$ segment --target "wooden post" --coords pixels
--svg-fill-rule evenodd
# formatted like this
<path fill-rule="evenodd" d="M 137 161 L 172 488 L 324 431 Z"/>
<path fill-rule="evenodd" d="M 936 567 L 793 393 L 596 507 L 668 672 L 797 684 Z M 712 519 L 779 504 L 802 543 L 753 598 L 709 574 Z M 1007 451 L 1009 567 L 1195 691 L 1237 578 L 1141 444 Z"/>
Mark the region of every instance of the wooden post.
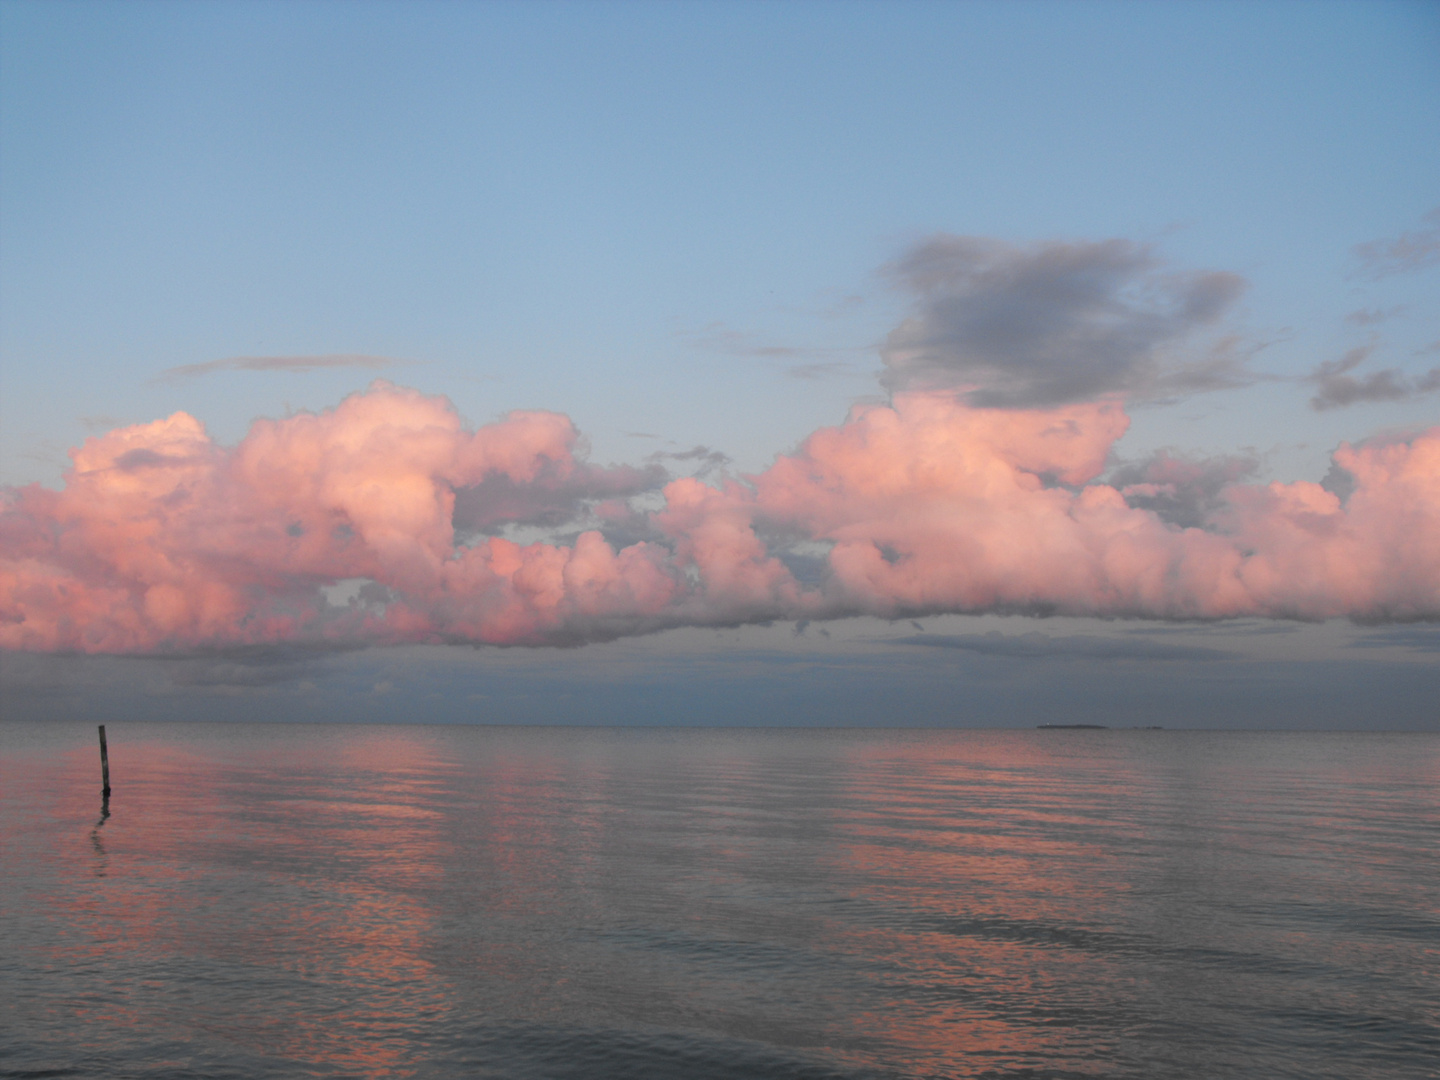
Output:
<path fill-rule="evenodd" d="M 104 725 L 99 725 L 99 737 L 102 772 L 102 796 L 107 800 L 111 793 L 108 760 L 108 750 Z"/>

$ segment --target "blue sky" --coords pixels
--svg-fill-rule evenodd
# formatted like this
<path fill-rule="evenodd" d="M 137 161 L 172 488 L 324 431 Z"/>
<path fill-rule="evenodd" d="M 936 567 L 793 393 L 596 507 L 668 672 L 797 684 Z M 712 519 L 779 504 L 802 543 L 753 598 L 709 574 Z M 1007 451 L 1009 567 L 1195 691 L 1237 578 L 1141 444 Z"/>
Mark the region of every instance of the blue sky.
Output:
<path fill-rule="evenodd" d="M 220 3 L 36 4 L 0 4 L 0 483 L 59 485 L 67 449 L 98 432 L 187 410 L 223 442 L 236 442 L 254 418 L 330 407 L 377 375 L 448 398 L 474 424 L 519 407 L 560 410 L 576 421 L 598 462 L 639 462 L 654 451 L 721 450 L 737 472 L 756 471 L 861 400 L 881 400 L 879 347 L 914 302 L 887 267 L 934 234 L 992 237 L 1010 244 L 1118 238 L 1152 246 L 1167 269 L 1241 274 L 1248 286 L 1225 324 L 1256 376 L 1242 387 L 1137 406 L 1119 454 L 1135 458 L 1163 445 L 1194 453 L 1254 452 L 1262 480 L 1321 479 L 1337 443 L 1440 421 L 1440 393 L 1314 410 L 1315 371 L 1363 348 L 1356 375 L 1392 368 L 1412 386 L 1440 362 L 1435 260 L 1391 272 L 1356 248 L 1433 235 L 1440 185 L 1440 7 L 1427 3 L 616 3 Z M 1055 663 L 963 646 L 969 633 L 1116 636 L 1113 624 L 1062 628 L 952 617 L 961 646 L 912 660 L 936 688 L 958 685 L 955 657 L 1059 684 Z M 773 627 L 706 653 L 680 631 L 636 645 L 652 681 L 683 686 L 687 656 L 742 683 L 741 649 L 776 664 L 796 646 L 769 640 Z M 1354 628 L 1291 627 L 1312 644 L 1285 665 L 1385 656 L 1419 679 L 1406 714 L 1421 723 L 1430 645 L 1354 651 Z M 530 663 L 584 686 L 597 647 L 562 653 L 453 654 L 435 661 L 462 683 Z M 33 685 L 81 687 L 83 660 L 6 660 Z M 903 631 L 861 619 L 834 629 L 870 664 L 897 650 L 863 642 Z M 219 360 L 372 357 L 375 365 L 259 370 Z M 267 684 L 263 691 L 300 697 L 350 685 L 339 674 Z M 1197 679 L 1205 661 L 1176 655 L 1167 661 Z M 166 700 L 189 700 L 165 674 Z M 261 692 L 238 677 L 226 693 Z"/>

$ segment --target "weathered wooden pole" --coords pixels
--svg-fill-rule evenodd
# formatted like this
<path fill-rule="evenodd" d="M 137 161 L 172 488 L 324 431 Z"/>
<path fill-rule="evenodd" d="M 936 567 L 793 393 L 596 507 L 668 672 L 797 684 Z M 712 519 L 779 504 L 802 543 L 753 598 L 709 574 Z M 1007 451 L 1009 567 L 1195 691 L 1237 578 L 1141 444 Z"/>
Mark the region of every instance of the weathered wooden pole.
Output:
<path fill-rule="evenodd" d="M 102 796 L 107 800 L 111 793 L 108 760 L 108 750 L 104 724 L 99 726 L 100 753 L 102 769 Z"/>

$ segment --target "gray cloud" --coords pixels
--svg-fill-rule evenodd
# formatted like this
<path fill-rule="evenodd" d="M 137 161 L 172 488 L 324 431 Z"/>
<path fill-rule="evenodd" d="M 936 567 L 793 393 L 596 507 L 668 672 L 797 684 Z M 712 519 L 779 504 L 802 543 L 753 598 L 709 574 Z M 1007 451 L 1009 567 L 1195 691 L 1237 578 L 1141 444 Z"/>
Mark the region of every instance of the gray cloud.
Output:
<path fill-rule="evenodd" d="M 1260 459 L 1253 453 L 1202 458 L 1186 456 L 1166 447 L 1142 461 L 1120 465 L 1108 478 L 1107 482 L 1121 490 L 1129 505 L 1152 511 L 1163 520 L 1183 528 L 1207 526 L 1213 512 L 1225 505 L 1221 494 L 1225 488 L 1255 475 L 1260 467 Z"/>
<path fill-rule="evenodd" d="M 711 322 L 697 334 L 688 335 L 688 340 L 695 346 L 706 350 L 773 361 L 792 361 L 783 370 L 787 376 L 807 380 L 816 380 L 836 376 L 853 376 L 869 373 L 860 371 L 848 361 L 833 359 L 838 355 L 865 351 L 851 348 L 813 348 L 766 344 L 757 340 L 754 335 L 734 329 L 721 322 Z"/>
<path fill-rule="evenodd" d="M 1021 249 L 989 238 L 940 235 L 921 243 L 888 270 L 919 298 L 916 311 L 889 335 L 881 352 L 887 369 L 881 380 L 890 391 L 961 390 L 978 406 L 1042 407 L 1114 394 L 1155 397 L 1247 384 L 1250 380 L 1236 339 L 1228 339 L 1197 358 L 1180 359 L 1169 352 L 1202 329 L 1217 323 L 1244 290 L 1243 278 L 1228 272 L 1166 273 L 1149 248 L 1121 239 L 1093 242 L 1051 242 Z"/>
<path fill-rule="evenodd" d="M 1291 635 L 1301 632 L 1301 625 L 1294 623 L 1280 623 L 1241 619 L 1235 619 L 1222 622 L 1176 626 L 1148 625 L 1122 629 L 1120 633 L 1136 636 L 1179 636 L 1214 635 L 1232 639 L 1239 636 L 1262 636 Z"/>
<path fill-rule="evenodd" d="M 1386 648 L 1399 647 L 1416 651 L 1440 653 L 1440 627 L 1406 626 L 1381 631 L 1371 632 L 1357 638 L 1351 642 L 1351 647 L 1360 648 Z"/>
<path fill-rule="evenodd" d="M 1121 726 L 1144 724 L 1207 728 L 1436 730 L 1435 702 L 1440 694 L 1440 667 L 1419 653 L 1397 661 L 1374 649 L 1346 650 L 1346 658 L 1220 663 L 1166 663 L 1006 662 L 963 651 L 911 648 L 860 651 L 813 623 L 799 640 L 782 630 L 793 649 L 742 649 L 742 644 L 676 652 L 671 636 L 637 639 L 567 653 L 411 646 L 397 655 L 368 650 L 333 656 L 319 669 L 289 687 L 174 686 L 164 661 L 99 656 L 0 653 L 0 709 L 5 721 L 51 721 L 70 726 L 93 755 L 94 723 L 169 721 L 305 721 L 547 724 L 916 727 L 1029 727 L 1058 719 Z M 397 693 L 374 695 L 374 684 L 393 679 Z M 112 754 L 127 742 L 123 732 L 110 728 Z"/>
<path fill-rule="evenodd" d="M 1358 485 L 1358 478 L 1347 469 L 1333 461 L 1330 467 L 1320 482 L 1321 487 L 1337 496 L 1343 505 L 1348 504 L 1348 500 Z"/>
<path fill-rule="evenodd" d="M 1373 325 L 1395 317 L 1404 313 L 1406 309 L 1404 304 L 1389 308 L 1377 308 L 1359 309 L 1346 315 L 1344 321 L 1355 325 L 1366 326 Z"/>
<path fill-rule="evenodd" d="M 1350 373 L 1368 358 L 1375 346 L 1367 345 L 1348 350 L 1339 360 L 1322 363 L 1306 380 L 1319 388 L 1310 403 L 1313 409 L 1320 411 L 1366 402 L 1387 402 L 1398 401 L 1440 389 L 1440 366 L 1415 379 L 1394 368 L 1380 370 L 1358 377 Z"/>
<path fill-rule="evenodd" d="M 96 414 L 78 417 L 80 423 L 89 431 L 97 433 L 102 433 L 125 425 L 125 421 L 121 418 L 107 414 Z"/>
<path fill-rule="evenodd" d="M 574 521 L 588 504 L 596 500 L 625 498 L 660 487 L 669 478 L 666 470 L 656 462 L 641 468 L 626 466 L 599 467 L 587 465 L 564 474 L 551 464 L 540 471 L 535 478 L 522 484 L 503 474 L 493 472 L 478 484 L 456 490 L 452 524 L 461 535 L 495 535 L 512 525 L 559 527 Z"/>
<path fill-rule="evenodd" d="M 655 452 L 647 456 L 646 460 L 654 465 L 667 461 L 694 463 L 692 475 L 698 477 L 706 477 L 722 471 L 734 460 L 725 452 L 702 445 L 698 445 L 688 450 L 677 452 Z"/>
<path fill-rule="evenodd" d="M 1234 653 L 1202 646 L 1177 645 L 1140 638 L 1116 638 L 1088 635 L 1052 636 L 1037 632 L 1008 636 L 996 631 L 983 634 L 936 635 L 922 634 L 888 640 L 892 644 L 897 644 L 962 650 L 981 654 L 1016 658 L 1142 661 L 1212 661 L 1237 659 Z"/>
<path fill-rule="evenodd" d="M 831 376 L 856 374 L 855 369 L 847 363 L 835 361 L 792 365 L 786 369 L 785 374 L 791 377 L 806 380 L 817 380 Z"/>
<path fill-rule="evenodd" d="M 809 348 L 766 344 L 756 341 L 754 335 L 732 328 L 721 322 L 713 322 L 706 325 L 698 334 L 690 335 L 690 342 L 699 348 L 736 355 L 752 356 L 770 359 L 789 359 L 816 355 L 821 351 Z"/>
<path fill-rule="evenodd" d="M 1405 232 L 1396 237 L 1366 242 L 1354 246 L 1351 252 L 1359 265 L 1355 276 L 1376 279 L 1402 273 L 1413 272 L 1440 263 L 1440 206 L 1423 215 L 1421 228 Z"/>
<path fill-rule="evenodd" d="M 154 661 L 173 686 L 226 689 L 251 689 L 292 683 L 324 673 L 332 659 L 342 654 L 358 651 L 363 646 L 342 642 L 308 642 L 237 646 L 211 650 L 188 650 L 149 656 L 123 656 L 119 658 L 129 663 Z"/>
<path fill-rule="evenodd" d="M 285 356 L 235 357 L 173 367 L 160 372 L 151 382 L 158 383 L 175 383 L 218 372 L 236 370 L 263 371 L 282 371 L 295 373 L 337 368 L 354 368 L 376 370 L 396 365 L 403 362 L 388 358 L 356 354 L 332 354 L 311 356 Z"/>

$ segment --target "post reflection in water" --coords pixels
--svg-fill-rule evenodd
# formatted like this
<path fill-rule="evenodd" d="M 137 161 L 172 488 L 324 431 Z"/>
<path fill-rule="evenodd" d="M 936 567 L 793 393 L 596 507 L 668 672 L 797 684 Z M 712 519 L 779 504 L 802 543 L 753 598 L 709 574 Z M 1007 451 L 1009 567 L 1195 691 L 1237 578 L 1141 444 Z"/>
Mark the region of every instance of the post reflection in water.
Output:
<path fill-rule="evenodd" d="M 0 909 L 7 946 L 0 967 L 13 1018 L 0 1032 L 0 1073 L 57 1075 L 622 1077 L 1253 1076 L 1421 1076 L 1440 1052 L 1436 991 L 1440 739 L 1433 736 L 1258 735 L 1155 732 L 696 731 L 160 724 L 110 726 L 125 778 L 124 801 L 93 816 L 93 745 L 67 726 L 0 726 Z"/>
<path fill-rule="evenodd" d="M 102 802 L 100 816 L 91 830 L 90 839 L 95 858 L 92 865 L 94 876 L 99 877 L 105 876 L 106 870 L 106 851 L 101 834 L 101 830 L 111 815 L 109 805 L 110 799 L 108 794 L 102 796 Z"/>

